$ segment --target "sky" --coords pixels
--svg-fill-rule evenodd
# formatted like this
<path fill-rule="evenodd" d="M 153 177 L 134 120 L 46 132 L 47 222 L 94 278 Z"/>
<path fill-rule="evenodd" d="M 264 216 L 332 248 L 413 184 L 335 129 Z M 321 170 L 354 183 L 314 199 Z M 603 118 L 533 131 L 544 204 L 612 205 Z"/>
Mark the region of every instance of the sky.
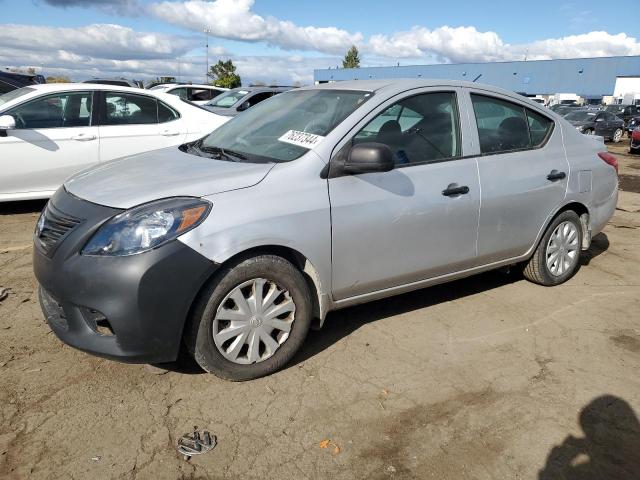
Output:
<path fill-rule="evenodd" d="M 312 83 L 314 68 L 335 68 L 351 45 L 356 45 L 361 53 L 361 66 L 371 66 L 523 60 L 624 55 L 640 55 L 640 27 L 633 15 L 612 15 L 601 1 L 584 0 L 579 2 L 540 0 L 526 3 L 500 0 L 489 2 L 459 0 L 455 2 L 348 0 L 297 1 L 284 0 L 0 0 L 0 67 L 34 68 L 46 75 L 65 75 L 76 81 L 96 77 L 122 77 L 145 80 L 161 76 L 174 76 L 183 81 L 205 81 L 206 64 L 232 59 L 245 85 L 255 82 L 284 85 Z M 206 49 L 205 27 L 210 31 Z"/>

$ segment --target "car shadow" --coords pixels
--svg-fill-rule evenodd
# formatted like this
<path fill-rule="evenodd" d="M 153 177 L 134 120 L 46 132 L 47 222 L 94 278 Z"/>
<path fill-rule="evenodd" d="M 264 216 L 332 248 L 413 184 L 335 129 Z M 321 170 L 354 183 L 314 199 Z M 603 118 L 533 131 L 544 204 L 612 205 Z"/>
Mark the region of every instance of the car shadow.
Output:
<path fill-rule="evenodd" d="M 449 301 L 484 292 L 523 280 L 521 270 L 517 267 L 510 269 L 502 269 L 490 271 L 459 280 L 430 287 L 329 313 L 321 330 L 310 332 L 303 346 L 290 364 L 294 366 L 316 355 L 364 325 L 386 318 L 429 307 Z M 608 235 L 600 233 L 593 238 L 589 250 L 582 252 L 580 259 L 580 266 L 586 266 L 593 259 L 605 252 L 609 247 Z"/>
<path fill-rule="evenodd" d="M 0 203 L 0 215 L 8 215 L 32 213 L 38 213 L 42 211 L 47 202 L 46 198 L 41 200 L 13 201 Z"/>
<path fill-rule="evenodd" d="M 621 398 L 611 395 L 604 395 L 594 399 L 582 409 L 579 415 L 579 423 L 585 435 L 579 438 L 569 434 L 560 445 L 553 447 L 547 458 L 546 464 L 538 476 L 538 480 L 594 480 L 599 479 L 631 480 L 640 478 L 640 421 L 629 403 Z"/>
<path fill-rule="evenodd" d="M 523 279 L 520 269 L 515 268 L 511 270 L 502 269 L 491 271 L 454 281 L 375 301 L 347 308 L 329 313 L 321 330 L 315 331 L 310 331 L 304 345 L 288 366 L 292 367 L 303 362 L 328 348 L 364 325 L 383 319 L 422 309 L 446 302 L 462 298 L 505 286 Z"/>
<path fill-rule="evenodd" d="M 589 250 L 582 252 L 580 258 L 580 266 L 588 266 L 591 261 L 595 258 L 603 253 L 609 249 L 610 243 L 608 237 L 605 233 L 601 232 L 592 238 L 592 242 Z"/>

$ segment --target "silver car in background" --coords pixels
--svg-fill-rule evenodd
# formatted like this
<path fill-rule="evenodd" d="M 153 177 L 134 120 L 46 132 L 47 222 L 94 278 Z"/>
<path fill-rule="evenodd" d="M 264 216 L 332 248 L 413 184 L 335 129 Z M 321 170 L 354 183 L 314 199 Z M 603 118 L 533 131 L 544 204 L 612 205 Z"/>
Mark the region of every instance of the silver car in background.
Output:
<path fill-rule="evenodd" d="M 329 311 L 441 283 L 507 265 L 522 265 L 525 278 L 542 285 L 553 286 L 568 280 L 580 266 L 579 256 L 614 213 L 618 192 L 617 160 L 607 153 L 601 138 L 584 136 L 559 116 L 517 94 L 478 84 L 451 81 L 383 80 L 346 82 L 292 90 L 278 95 L 241 114 L 201 140 L 112 162 L 74 176 L 55 194 L 40 217 L 35 234 L 34 267 L 40 286 L 41 305 L 51 328 L 65 343 L 95 354 L 124 361 L 156 363 L 174 361 L 183 344 L 204 369 L 226 379 L 245 380 L 271 374 L 288 363 L 302 344 L 312 323 L 320 327 Z"/>

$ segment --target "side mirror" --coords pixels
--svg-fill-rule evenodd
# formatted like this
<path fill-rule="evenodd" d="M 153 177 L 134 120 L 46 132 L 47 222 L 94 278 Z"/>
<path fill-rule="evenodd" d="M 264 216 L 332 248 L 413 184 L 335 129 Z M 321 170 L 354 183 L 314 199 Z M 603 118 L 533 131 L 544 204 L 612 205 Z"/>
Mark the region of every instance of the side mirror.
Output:
<path fill-rule="evenodd" d="M 0 136 L 6 137 L 9 130 L 15 129 L 16 124 L 13 116 L 9 115 L 2 115 L 0 118 Z"/>
<path fill-rule="evenodd" d="M 344 165 L 344 171 L 351 174 L 357 174 L 375 172 L 386 172 L 393 169 L 395 165 L 393 158 L 393 154 L 391 150 L 387 145 L 379 143 L 362 143 L 354 146 L 350 149 L 347 160 Z"/>
<path fill-rule="evenodd" d="M 238 107 L 237 108 L 238 111 L 243 111 L 249 109 L 251 105 L 249 101 L 246 101 L 243 103 Z"/>

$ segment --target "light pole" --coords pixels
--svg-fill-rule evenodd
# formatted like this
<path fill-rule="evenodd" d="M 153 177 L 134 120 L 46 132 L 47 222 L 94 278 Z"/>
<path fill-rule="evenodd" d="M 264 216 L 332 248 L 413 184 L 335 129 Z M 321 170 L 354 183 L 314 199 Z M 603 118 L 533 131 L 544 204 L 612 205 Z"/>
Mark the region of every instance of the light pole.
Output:
<path fill-rule="evenodd" d="M 206 40 L 205 46 L 206 50 L 206 63 L 205 80 L 205 84 L 209 83 L 208 82 L 208 74 L 209 70 L 208 53 L 209 53 L 208 48 L 209 48 L 208 41 L 209 34 L 211 33 L 211 29 L 209 26 L 205 26 L 203 30 L 205 34 Z"/>

